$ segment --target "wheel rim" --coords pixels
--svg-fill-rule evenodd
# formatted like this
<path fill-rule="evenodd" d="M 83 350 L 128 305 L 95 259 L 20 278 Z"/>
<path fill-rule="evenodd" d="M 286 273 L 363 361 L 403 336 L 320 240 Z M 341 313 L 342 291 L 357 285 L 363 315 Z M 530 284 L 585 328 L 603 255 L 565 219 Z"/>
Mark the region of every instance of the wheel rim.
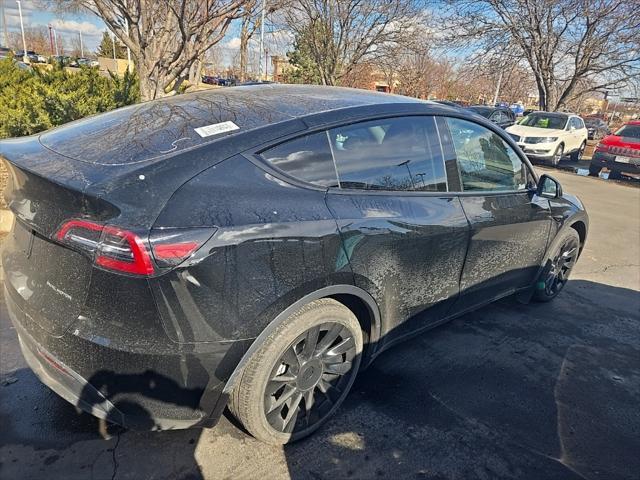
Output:
<path fill-rule="evenodd" d="M 270 426 L 279 432 L 291 434 L 313 427 L 329 415 L 346 391 L 356 370 L 352 366 L 357 353 L 355 337 L 346 326 L 332 321 L 314 327 L 303 333 L 289 345 L 273 368 L 266 386 L 264 396 L 264 413 Z"/>
<path fill-rule="evenodd" d="M 568 239 L 562 246 L 552 260 L 551 266 L 545 280 L 545 292 L 550 296 L 556 295 L 563 288 L 567 281 L 571 271 L 576 262 L 579 249 L 578 242 L 574 239 Z"/>
<path fill-rule="evenodd" d="M 580 148 L 578 152 L 578 156 L 577 157 L 579 161 L 582 158 L 584 151 L 586 147 L 586 145 L 587 144 L 583 143 Z"/>
<path fill-rule="evenodd" d="M 559 146 L 556 151 L 554 155 L 553 160 L 554 165 L 556 165 L 560 163 L 563 153 L 563 147 L 561 146 Z"/>

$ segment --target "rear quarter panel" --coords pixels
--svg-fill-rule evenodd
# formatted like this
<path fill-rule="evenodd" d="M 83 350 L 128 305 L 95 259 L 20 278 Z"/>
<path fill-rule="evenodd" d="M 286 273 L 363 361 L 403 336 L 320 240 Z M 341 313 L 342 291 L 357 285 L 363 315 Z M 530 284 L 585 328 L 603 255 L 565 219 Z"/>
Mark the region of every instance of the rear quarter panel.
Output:
<path fill-rule="evenodd" d="M 336 223 L 325 204 L 323 191 L 294 186 L 274 177 L 242 156 L 235 156 L 201 173 L 178 190 L 156 221 L 154 228 L 169 227 L 217 227 L 216 234 L 201 248 L 197 260 L 186 263 L 168 274 L 152 280 L 151 285 L 169 337 L 178 343 L 196 343 L 255 338 L 276 315 L 303 296 L 320 288 L 336 284 L 353 284 L 353 276 L 345 256 Z"/>

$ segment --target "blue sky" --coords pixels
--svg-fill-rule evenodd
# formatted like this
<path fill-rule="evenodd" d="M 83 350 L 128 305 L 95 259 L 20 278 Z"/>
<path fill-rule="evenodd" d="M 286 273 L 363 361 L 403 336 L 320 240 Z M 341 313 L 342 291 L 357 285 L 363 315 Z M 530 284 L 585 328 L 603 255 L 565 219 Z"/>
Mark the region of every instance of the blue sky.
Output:
<path fill-rule="evenodd" d="M 43 9 L 41 5 L 32 0 L 22 0 L 22 14 L 25 28 L 34 27 L 46 27 L 50 24 L 56 31 L 59 39 L 62 38 L 68 46 L 71 41 L 79 36 L 78 32 L 82 32 L 85 49 L 89 51 L 95 51 L 100 41 L 103 31 L 107 30 L 106 25 L 96 16 L 92 14 L 74 14 L 68 13 L 62 14 Z M 226 37 L 222 42 L 220 46 L 223 51 L 224 63 L 231 63 L 234 55 L 238 50 L 239 44 L 239 26 L 235 21 L 228 31 Z M 0 5 L 4 4 L 6 23 L 9 32 L 19 32 L 19 22 L 18 7 L 15 0 L 0 0 Z M 0 44 L 4 44 L 4 32 L 0 32 Z M 50 52 L 37 52 L 41 54 Z"/>
<path fill-rule="evenodd" d="M 68 44 L 73 36 L 78 37 L 80 30 L 87 49 L 94 50 L 98 45 L 103 32 L 106 28 L 102 21 L 93 15 L 66 14 L 62 15 L 50 11 L 44 10 L 32 0 L 22 0 L 22 14 L 25 28 L 34 27 L 46 27 L 50 24 L 56 29 L 58 36 L 63 38 Z M 13 0 L 3 0 L 8 31 L 19 31 L 19 19 L 17 3 Z M 0 42 L 4 44 L 4 37 L 0 37 Z"/>

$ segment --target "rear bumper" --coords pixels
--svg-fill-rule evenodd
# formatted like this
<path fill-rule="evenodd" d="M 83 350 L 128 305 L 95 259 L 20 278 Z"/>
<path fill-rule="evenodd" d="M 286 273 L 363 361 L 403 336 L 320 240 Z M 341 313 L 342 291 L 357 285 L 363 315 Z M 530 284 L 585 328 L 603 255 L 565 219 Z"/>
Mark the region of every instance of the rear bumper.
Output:
<path fill-rule="evenodd" d="M 617 156 L 602 152 L 595 152 L 591 160 L 591 166 L 601 168 L 607 167 L 610 171 L 632 173 L 636 174 L 640 173 L 640 158 L 632 158 L 630 163 L 616 161 Z"/>
<path fill-rule="evenodd" d="M 226 380 L 246 349 L 241 342 L 230 342 L 211 345 L 196 352 L 188 346 L 168 345 L 167 350 L 157 349 L 151 354 L 108 347 L 102 337 L 97 341 L 79 337 L 72 332 L 59 337 L 54 337 L 38 327 L 35 320 L 18 306 L 5 285 L 4 295 L 10 317 L 16 329 L 26 362 L 42 382 L 63 398 L 78 408 L 99 418 L 136 430 L 163 430 L 215 425 L 227 402 L 222 393 Z"/>

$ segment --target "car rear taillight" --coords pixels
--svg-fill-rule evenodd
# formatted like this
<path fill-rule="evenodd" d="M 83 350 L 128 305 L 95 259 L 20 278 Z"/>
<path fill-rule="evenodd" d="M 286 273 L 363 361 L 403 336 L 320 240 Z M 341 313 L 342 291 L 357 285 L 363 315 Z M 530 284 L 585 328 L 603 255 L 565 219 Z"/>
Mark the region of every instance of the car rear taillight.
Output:
<path fill-rule="evenodd" d="M 85 253 L 91 257 L 95 264 L 105 269 L 134 275 L 149 276 L 159 272 L 153 263 L 160 269 L 177 266 L 197 251 L 214 233 L 215 229 L 204 228 L 186 229 L 170 229 L 153 231 L 147 242 L 134 232 L 110 225 L 105 225 L 87 220 L 73 219 L 64 223 L 55 235 L 56 240 Z"/>
<path fill-rule="evenodd" d="M 177 228 L 175 229 L 164 229 L 152 230 L 150 237 L 150 243 L 153 255 L 157 265 L 164 267 L 172 267 L 180 264 L 190 257 L 203 245 L 210 239 L 215 231 L 213 228 Z"/>
<path fill-rule="evenodd" d="M 599 143 L 598 143 L 595 148 L 595 152 L 605 152 L 605 153 L 609 151 L 609 146 L 605 144 Z"/>

